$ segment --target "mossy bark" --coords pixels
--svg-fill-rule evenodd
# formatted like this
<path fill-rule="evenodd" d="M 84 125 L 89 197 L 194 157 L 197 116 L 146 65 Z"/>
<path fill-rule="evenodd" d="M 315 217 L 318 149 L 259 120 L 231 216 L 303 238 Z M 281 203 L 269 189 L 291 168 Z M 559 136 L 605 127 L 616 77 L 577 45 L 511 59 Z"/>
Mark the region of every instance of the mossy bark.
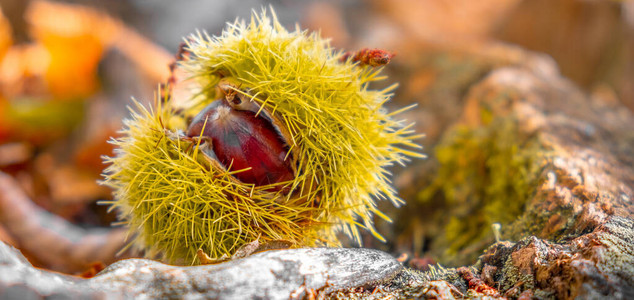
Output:
<path fill-rule="evenodd" d="M 461 120 L 445 134 L 435 152 L 440 165 L 433 183 L 418 194 L 418 201 L 443 203 L 442 219 L 445 233 L 432 239 L 432 254 L 441 257 L 441 262 L 457 265 L 472 262 L 487 245 L 493 242 L 492 223 L 502 223 L 502 239 L 518 240 L 529 235 L 553 241 L 589 232 L 601 224 L 609 216 L 633 217 L 634 209 L 629 200 L 633 197 L 634 175 L 633 165 L 634 123 L 631 113 L 626 108 L 614 106 L 586 95 L 568 81 L 558 76 L 540 74 L 517 68 L 503 68 L 494 72 L 469 91 Z"/>
<path fill-rule="evenodd" d="M 582 298 L 605 298 L 628 299 L 634 297 L 634 206 L 630 201 L 634 195 L 634 117 L 628 109 L 616 103 L 585 93 L 555 72 L 546 72 L 524 67 L 505 67 L 496 69 L 469 90 L 460 119 L 441 138 L 434 155 L 438 162 L 435 177 L 427 187 L 416 195 L 414 207 L 427 209 L 407 213 L 427 216 L 416 219 L 430 243 L 428 257 L 438 258 L 442 265 L 471 265 L 471 269 L 433 268 L 424 273 L 406 269 L 391 282 L 379 287 L 377 293 L 351 291 L 334 294 L 335 298 L 391 297 L 400 298 L 435 297 L 444 299 L 489 297 L 563 299 Z M 501 223 L 501 241 L 495 244 L 492 223 Z"/>
<path fill-rule="evenodd" d="M 433 211 L 434 216 L 417 220 L 426 231 L 430 251 L 426 254 L 445 265 L 455 266 L 475 264 L 477 274 L 503 295 L 513 298 L 529 295 L 548 298 L 605 297 L 627 298 L 632 296 L 634 269 L 634 206 L 630 203 L 634 193 L 634 116 L 627 108 L 598 96 L 589 95 L 555 72 L 546 72 L 524 67 L 506 67 L 495 69 L 467 93 L 460 118 L 443 136 L 435 149 L 436 175 L 429 185 L 414 196 L 421 206 L 441 208 Z M 395 293 L 408 296 L 430 290 L 430 281 L 420 284 L 413 284 Z M 501 239 L 508 241 L 495 244 L 493 223 L 501 223 Z M 462 288 L 450 281 L 444 281 L 475 297 L 475 290 Z"/>

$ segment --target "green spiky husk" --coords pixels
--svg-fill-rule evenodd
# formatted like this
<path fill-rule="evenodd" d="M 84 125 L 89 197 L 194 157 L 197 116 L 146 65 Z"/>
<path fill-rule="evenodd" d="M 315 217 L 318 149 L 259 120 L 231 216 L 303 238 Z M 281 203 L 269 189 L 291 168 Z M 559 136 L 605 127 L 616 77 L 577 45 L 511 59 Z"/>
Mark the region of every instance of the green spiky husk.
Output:
<path fill-rule="evenodd" d="M 376 199 L 386 199 L 396 204 L 401 203 L 390 183 L 387 169 L 391 164 L 405 162 L 408 156 L 422 156 L 405 148 L 419 147 L 411 141 L 418 136 L 384 110 L 383 103 L 389 100 L 391 88 L 384 90 L 369 90 L 367 84 L 380 79 L 376 70 L 361 67 L 350 62 L 340 62 L 341 53 L 335 51 L 316 34 L 285 30 L 276 20 L 263 13 L 253 17 L 249 25 L 243 22 L 233 23 L 220 37 L 194 36 L 188 42 L 189 59 L 181 62 L 181 66 L 198 85 L 192 101 L 181 101 L 177 111 L 172 100 L 149 111 L 139 105 L 131 120 L 127 121 L 124 137 L 115 141 L 118 148 L 116 156 L 107 160 L 111 165 L 105 172 L 105 183 L 115 189 L 114 207 L 120 208 L 122 218 L 136 235 L 136 244 L 150 255 L 162 254 L 165 260 L 178 263 L 196 263 L 196 250 L 201 249 L 214 258 L 233 254 L 241 245 L 254 241 L 288 240 L 298 246 L 339 245 L 336 235 L 341 231 L 359 241 L 359 228 L 365 228 L 380 237 L 373 229 L 372 218 L 375 214 L 387 219 L 375 206 Z M 176 138 L 178 130 L 185 130 L 187 118 L 197 114 L 201 107 L 218 98 L 215 87 L 222 78 L 229 78 L 270 113 L 274 114 L 290 134 L 289 147 L 299 166 L 292 186 L 295 192 L 288 195 L 238 182 L 225 171 L 215 169 L 205 162 L 196 146 Z"/>

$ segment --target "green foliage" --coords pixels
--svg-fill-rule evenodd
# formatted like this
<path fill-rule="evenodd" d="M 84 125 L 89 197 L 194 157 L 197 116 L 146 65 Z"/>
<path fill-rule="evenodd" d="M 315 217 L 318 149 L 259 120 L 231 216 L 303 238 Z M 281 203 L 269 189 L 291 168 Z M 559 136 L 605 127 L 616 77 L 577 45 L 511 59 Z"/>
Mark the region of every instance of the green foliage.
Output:
<path fill-rule="evenodd" d="M 396 204 L 402 203 L 390 184 L 387 167 L 422 155 L 406 148 L 420 148 L 411 141 L 418 137 L 400 121 L 391 119 L 395 113 L 387 113 L 382 105 L 390 98 L 389 90 L 369 90 L 368 83 L 381 79 L 379 71 L 339 61 L 341 53 L 334 51 L 320 36 L 300 31 L 287 32 L 276 20 L 264 14 L 253 16 L 249 24 L 238 21 L 217 37 L 199 34 L 188 40 L 189 58 L 181 62 L 181 67 L 196 84 L 193 99 L 174 99 L 156 107 L 154 112 L 139 106 L 132 119 L 126 122 L 125 136 L 114 143 L 119 147 L 115 157 L 107 160 L 111 165 L 105 172 L 105 183 L 115 189 L 114 207 L 120 208 L 122 218 L 136 235 L 136 245 L 151 255 L 162 254 L 169 262 L 196 263 L 195 253 L 200 248 L 213 258 L 231 255 L 240 247 L 257 239 L 261 242 L 286 239 L 298 246 L 339 245 L 336 235 L 341 231 L 359 241 L 359 228 L 366 228 L 379 237 L 373 228 L 371 217 L 375 214 L 388 219 L 376 209 L 375 200 L 386 199 Z M 289 146 L 298 166 L 292 193 L 273 192 L 265 186 L 257 187 L 240 182 L 225 170 L 216 168 L 205 159 L 196 146 L 178 137 L 179 130 L 185 130 L 186 120 L 199 112 L 200 108 L 219 97 L 216 87 L 222 78 L 236 84 L 239 90 L 277 118 L 290 135 Z"/>

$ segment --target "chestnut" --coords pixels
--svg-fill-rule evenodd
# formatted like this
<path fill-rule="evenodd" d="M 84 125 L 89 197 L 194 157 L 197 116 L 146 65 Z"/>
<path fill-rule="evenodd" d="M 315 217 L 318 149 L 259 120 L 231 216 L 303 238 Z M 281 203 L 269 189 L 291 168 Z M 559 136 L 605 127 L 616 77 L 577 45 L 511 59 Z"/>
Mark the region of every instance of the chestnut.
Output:
<path fill-rule="evenodd" d="M 264 114 L 259 114 L 255 111 L 236 109 L 244 100 L 239 97 L 232 96 L 213 101 L 194 117 L 187 130 L 186 135 L 190 138 L 201 138 L 201 151 L 210 158 L 219 161 L 229 172 L 240 171 L 232 174 L 241 181 L 259 186 L 269 185 L 294 180 L 294 174 L 288 155 L 289 148 L 280 133 L 275 127 L 270 118 L 266 118 Z"/>

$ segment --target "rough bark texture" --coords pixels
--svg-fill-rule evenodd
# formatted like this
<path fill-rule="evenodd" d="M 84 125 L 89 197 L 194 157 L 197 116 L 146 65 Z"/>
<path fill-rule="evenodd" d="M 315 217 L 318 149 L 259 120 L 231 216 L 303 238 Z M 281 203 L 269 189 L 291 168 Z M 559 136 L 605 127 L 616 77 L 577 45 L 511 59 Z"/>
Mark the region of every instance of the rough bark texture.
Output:
<path fill-rule="evenodd" d="M 555 240 L 565 236 L 575 236 L 592 230 L 604 222 L 611 215 L 633 218 L 634 206 L 630 203 L 634 193 L 634 119 L 629 110 L 621 106 L 613 106 L 598 99 L 587 96 L 565 79 L 557 76 L 546 76 L 510 68 L 495 71 L 479 85 L 473 88 L 468 97 L 464 120 L 468 126 L 492 126 L 495 120 L 487 121 L 488 116 L 517 124 L 516 136 L 525 141 L 533 138 L 544 152 L 533 153 L 533 159 L 539 165 L 536 191 L 528 197 L 527 205 L 519 221 L 513 223 L 507 231 L 513 239 L 528 234 L 532 234 L 545 239 Z"/>
<path fill-rule="evenodd" d="M 446 234 L 432 239 L 432 253 L 456 265 L 472 264 L 480 256 L 473 269 L 437 269 L 422 274 L 405 269 L 388 284 L 377 286 L 375 291 L 350 291 L 333 294 L 336 298 L 427 297 L 484 297 L 582 299 L 612 298 L 629 299 L 634 296 L 634 207 L 631 202 L 634 184 L 634 119 L 630 111 L 616 103 L 585 94 L 567 80 L 552 72 L 538 72 L 516 67 L 496 69 L 468 92 L 461 120 L 443 136 L 435 154 L 440 163 L 436 177 L 429 188 L 418 195 L 420 200 L 434 202 L 441 216 L 429 220 L 440 221 Z M 501 241 L 482 251 L 495 241 L 491 226 L 495 221 L 502 224 L 502 238 L 519 242 Z"/>
<path fill-rule="evenodd" d="M 419 194 L 419 200 L 443 203 L 446 208 L 438 212 L 446 233 L 433 240 L 436 254 L 450 264 L 458 265 L 472 262 L 487 245 L 493 242 L 492 223 L 502 223 L 502 238 L 516 240 L 530 235 L 553 241 L 574 237 L 592 231 L 610 216 L 630 218 L 634 215 L 634 207 L 631 203 L 634 183 L 634 119 L 628 109 L 586 95 L 568 81 L 554 74 L 539 73 L 517 68 L 502 68 L 493 72 L 469 91 L 461 121 L 445 135 L 436 152 L 440 165 L 435 181 Z"/>
<path fill-rule="evenodd" d="M 531 299 L 535 297 L 542 299 L 632 299 L 634 293 L 634 220 L 620 217 L 612 217 L 594 231 L 563 243 L 554 243 L 539 239 L 533 236 L 525 238 L 516 243 L 508 242 L 499 242 L 489 248 L 473 268 L 446 269 L 433 267 L 431 271 L 424 273 L 405 269 L 395 276 L 395 279 L 367 290 L 352 289 L 334 292 L 328 295 L 337 299 L 378 299 L 431 298 L 450 299 L 466 297 L 473 298 L 489 298 Z"/>
<path fill-rule="evenodd" d="M 627 299 L 634 297 L 634 222 L 630 219 L 619 217 L 613 217 L 590 234 L 583 235 L 566 243 L 559 244 L 541 240 L 533 236 L 523 239 L 517 243 L 499 243 L 488 249 L 486 254 L 481 257 L 477 267 L 495 267 L 498 271 L 493 276 L 497 287 L 511 297 L 518 297 L 524 290 L 531 290 L 536 296 L 566 299 L 578 297 L 587 298 L 599 298 L 608 297 Z"/>

